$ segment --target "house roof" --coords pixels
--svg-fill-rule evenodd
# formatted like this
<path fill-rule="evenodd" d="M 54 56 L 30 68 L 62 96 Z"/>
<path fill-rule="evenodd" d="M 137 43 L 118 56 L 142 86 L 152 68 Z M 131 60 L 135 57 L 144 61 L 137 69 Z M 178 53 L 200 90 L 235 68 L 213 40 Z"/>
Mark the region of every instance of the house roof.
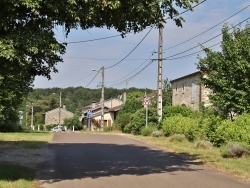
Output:
<path fill-rule="evenodd" d="M 118 106 L 108 109 L 110 110 L 107 111 L 111 112 L 115 112 L 118 111 L 122 108 L 123 104 Z"/>
<path fill-rule="evenodd" d="M 150 93 L 145 96 L 140 97 L 137 99 L 143 101 L 145 97 L 150 98 L 157 96 L 157 91 L 153 91 L 155 92 Z"/>
<path fill-rule="evenodd" d="M 198 75 L 201 75 L 203 73 L 200 71 L 198 71 L 184 76 L 182 77 L 180 77 L 176 79 L 170 81 L 171 83 L 184 79 Z"/>
<path fill-rule="evenodd" d="M 54 109 L 53 109 L 49 111 L 45 112 L 45 114 L 48 113 L 50 113 L 59 109 L 59 107 Z M 63 108 L 61 108 L 61 111 L 65 111 L 73 114 L 73 113 Z"/>

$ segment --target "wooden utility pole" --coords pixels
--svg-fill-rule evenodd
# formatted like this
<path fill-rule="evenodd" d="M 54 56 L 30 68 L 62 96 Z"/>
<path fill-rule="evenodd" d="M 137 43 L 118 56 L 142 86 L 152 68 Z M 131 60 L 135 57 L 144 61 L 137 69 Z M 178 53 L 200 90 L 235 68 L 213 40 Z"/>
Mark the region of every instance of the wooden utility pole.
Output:
<path fill-rule="evenodd" d="M 101 100 L 101 131 L 103 131 L 104 125 L 104 66 L 102 66 L 101 70 L 102 68 L 102 85 L 101 83 L 102 87 Z"/>
<path fill-rule="evenodd" d="M 162 119 L 162 54 L 163 38 L 163 24 L 161 21 L 159 24 L 159 32 L 158 49 L 158 76 L 157 93 L 158 91 L 157 98 L 157 112 L 159 119 L 159 123 Z"/>

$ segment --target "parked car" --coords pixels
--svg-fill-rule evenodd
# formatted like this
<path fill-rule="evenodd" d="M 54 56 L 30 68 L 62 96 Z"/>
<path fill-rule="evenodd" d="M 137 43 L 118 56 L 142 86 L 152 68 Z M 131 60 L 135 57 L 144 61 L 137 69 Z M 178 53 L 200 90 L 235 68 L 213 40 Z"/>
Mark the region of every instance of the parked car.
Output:
<path fill-rule="evenodd" d="M 58 126 L 55 127 L 51 129 L 51 132 L 59 132 L 63 131 L 63 127 L 58 125 Z"/>

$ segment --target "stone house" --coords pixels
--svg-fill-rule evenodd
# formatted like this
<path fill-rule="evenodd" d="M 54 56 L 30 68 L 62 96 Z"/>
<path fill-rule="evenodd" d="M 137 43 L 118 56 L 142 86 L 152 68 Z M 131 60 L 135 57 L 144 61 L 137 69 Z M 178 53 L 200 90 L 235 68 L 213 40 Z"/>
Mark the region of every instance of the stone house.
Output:
<path fill-rule="evenodd" d="M 171 81 L 172 89 L 172 105 L 179 105 L 186 106 L 198 111 L 200 110 L 200 105 L 203 103 L 205 107 L 206 107 L 210 106 L 209 97 L 210 90 L 203 85 L 200 81 L 200 77 L 204 76 L 200 71 L 197 72 L 193 73 L 176 79 Z"/>
<path fill-rule="evenodd" d="M 66 106 L 64 104 L 62 108 L 58 108 L 45 112 L 45 125 L 53 124 L 57 124 L 58 125 L 59 123 L 62 124 L 64 123 L 64 119 L 73 117 L 73 113 L 69 111 L 66 110 Z M 60 116 L 60 120 L 59 122 L 59 118 Z"/>

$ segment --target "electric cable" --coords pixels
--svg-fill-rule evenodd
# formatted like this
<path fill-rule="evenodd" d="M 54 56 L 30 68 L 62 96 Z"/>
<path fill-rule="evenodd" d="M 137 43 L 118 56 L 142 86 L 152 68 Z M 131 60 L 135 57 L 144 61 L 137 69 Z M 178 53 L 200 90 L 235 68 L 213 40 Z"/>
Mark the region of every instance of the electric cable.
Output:
<path fill-rule="evenodd" d="M 113 65 L 110 66 L 105 68 L 105 69 L 109 69 L 114 67 L 115 66 L 119 64 L 123 61 L 131 54 L 135 51 L 135 50 L 143 41 L 148 35 L 152 30 L 153 28 L 152 26 L 151 28 L 141 40 L 127 55 L 122 59 L 118 62 Z"/>
<path fill-rule="evenodd" d="M 207 40 L 206 41 L 199 44 L 193 47 L 178 53 L 167 57 L 168 58 L 174 57 L 178 55 L 182 54 L 186 52 L 196 48 L 203 44 L 204 44 L 222 35 L 222 33 L 219 34 Z M 243 23 L 249 19 L 250 19 L 250 17 L 249 17 L 244 20 L 235 25 L 228 29 L 229 30 L 233 29 L 234 28 L 238 25 L 242 24 Z"/>
<path fill-rule="evenodd" d="M 87 88 L 93 81 L 99 73 L 101 69 L 99 69 L 99 70 L 89 83 L 87 84 L 85 88 Z"/>
<path fill-rule="evenodd" d="M 212 27 L 197 35 L 191 38 L 180 43 L 170 47 L 163 50 L 164 51 L 174 48 L 183 44 L 190 41 L 191 40 L 197 38 L 199 36 L 200 36 L 205 33 L 220 25 L 230 19 L 238 14 L 249 7 L 250 5 L 249 3 L 249 5 L 245 7 L 231 16 L 215 25 Z"/>
<path fill-rule="evenodd" d="M 69 44 L 72 44 L 83 43 L 96 41 L 108 39 L 118 37 L 122 35 L 120 33 L 119 35 L 115 35 L 111 36 L 98 38 L 94 39 L 91 39 L 79 41 L 71 41 L 65 43 Z M 189 9 L 186 10 L 175 16 L 173 16 L 173 18 L 177 17 L 191 10 Z M 200 5 L 206 1 L 207 0 L 203 0 L 203 1 L 199 3 L 192 7 L 193 8 L 194 8 Z M 147 29 L 151 27 L 151 26 L 147 27 L 144 29 Z M 133 33 L 135 32 L 132 31 L 127 34 Z M 172 19 L 169 17 L 167 19 L 166 17 L 166 21 L 168 19 Z"/>
<path fill-rule="evenodd" d="M 75 83 L 87 78 L 95 73 L 92 73 L 78 80 L 72 82 L 66 85 L 67 86 L 69 86 Z"/>
<path fill-rule="evenodd" d="M 109 82 L 105 82 L 108 83 L 112 83 L 116 82 L 125 78 L 134 72 L 138 69 L 150 59 L 153 55 L 154 54 L 151 55 L 141 64 L 135 69 L 131 72 L 125 76 L 115 81 Z"/>

